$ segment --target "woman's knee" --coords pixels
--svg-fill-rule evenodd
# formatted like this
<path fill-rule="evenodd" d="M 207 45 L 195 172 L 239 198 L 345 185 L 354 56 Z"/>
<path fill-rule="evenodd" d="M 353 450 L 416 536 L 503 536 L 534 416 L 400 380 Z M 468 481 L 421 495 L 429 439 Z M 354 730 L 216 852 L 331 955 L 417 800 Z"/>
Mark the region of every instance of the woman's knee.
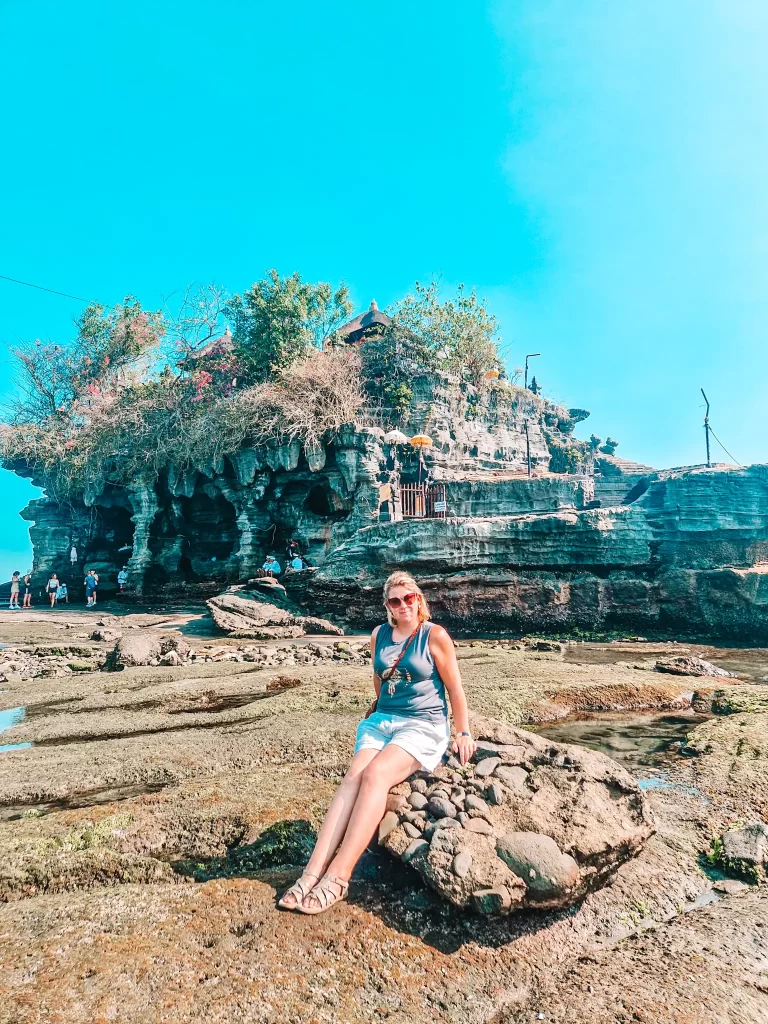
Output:
<path fill-rule="evenodd" d="M 389 789 L 391 785 L 391 770 L 388 770 L 386 766 L 374 760 L 363 771 L 361 777 L 361 785 L 368 789 L 384 788 Z"/>

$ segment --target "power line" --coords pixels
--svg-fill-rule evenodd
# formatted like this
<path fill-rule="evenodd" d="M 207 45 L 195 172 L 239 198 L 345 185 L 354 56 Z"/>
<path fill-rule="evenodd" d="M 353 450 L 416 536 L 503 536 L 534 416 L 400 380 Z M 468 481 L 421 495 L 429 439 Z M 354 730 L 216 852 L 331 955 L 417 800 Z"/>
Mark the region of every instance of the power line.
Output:
<path fill-rule="evenodd" d="M 96 300 L 86 299 L 66 293 L 28 282 L 16 279 L 0 274 L 0 279 L 26 286 L 64 297 L 67 297 L 85 303 L 90 303 Z"/>
<path fill-rule="evenodd" d="M 715 439 L 720 446 L 726 453 L 736 464 L 742 468 L 742 464 L 738 462 L 735 458 L 725 447 L 719 439 L 710 425 L 709 428 L 709 432 Z"/>

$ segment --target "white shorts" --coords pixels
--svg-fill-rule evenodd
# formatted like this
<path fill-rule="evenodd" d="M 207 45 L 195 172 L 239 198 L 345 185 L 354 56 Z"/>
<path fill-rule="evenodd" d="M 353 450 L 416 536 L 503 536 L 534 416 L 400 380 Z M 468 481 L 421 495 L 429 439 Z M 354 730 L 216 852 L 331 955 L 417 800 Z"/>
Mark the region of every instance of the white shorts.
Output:
<path fill-rule="evenodd" d="M 385 714 L 376 712 L 359 723 L 356 736 L 355 754 L 364 749 L 382 750 L 388 743 L 393 743 L 410 753 L 425 769 L 432 771 L 440 763 L 447 748 L 450 736 L 450 731 L 447 719 L 441 723 L 415 717 Z"/>

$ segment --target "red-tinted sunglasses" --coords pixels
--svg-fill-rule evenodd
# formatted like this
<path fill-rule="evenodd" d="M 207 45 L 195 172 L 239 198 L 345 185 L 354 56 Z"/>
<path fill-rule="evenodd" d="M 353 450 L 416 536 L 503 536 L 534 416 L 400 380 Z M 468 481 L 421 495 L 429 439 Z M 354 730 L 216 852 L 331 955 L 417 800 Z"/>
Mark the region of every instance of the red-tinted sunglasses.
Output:
<path fill-rule="evenodd" d="M 387 599 L 386 603 L 389 608 L 394 609 L 399 608 L 401 604 L 406 606 L 411 607 L 418 596 L 416 593 L 406 593 L 402 599 L 398 597 L 394 597 Z"/>

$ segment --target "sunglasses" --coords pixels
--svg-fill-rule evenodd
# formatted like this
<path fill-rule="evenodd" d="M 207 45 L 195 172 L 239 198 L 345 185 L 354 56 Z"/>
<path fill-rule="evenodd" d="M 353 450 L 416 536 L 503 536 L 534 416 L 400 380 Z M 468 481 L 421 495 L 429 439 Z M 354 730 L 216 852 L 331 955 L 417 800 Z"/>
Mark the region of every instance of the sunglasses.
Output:
<path fill-rule="evenodd" d="M 401 607 L 401 605 L 411 607 L 417 598 L 419 596 L 415 593 L 409 593 L 404 595 L 402 599 L 398 597 L 387 598 L 386 605 L 391 609 L 396 609 Z"/>

